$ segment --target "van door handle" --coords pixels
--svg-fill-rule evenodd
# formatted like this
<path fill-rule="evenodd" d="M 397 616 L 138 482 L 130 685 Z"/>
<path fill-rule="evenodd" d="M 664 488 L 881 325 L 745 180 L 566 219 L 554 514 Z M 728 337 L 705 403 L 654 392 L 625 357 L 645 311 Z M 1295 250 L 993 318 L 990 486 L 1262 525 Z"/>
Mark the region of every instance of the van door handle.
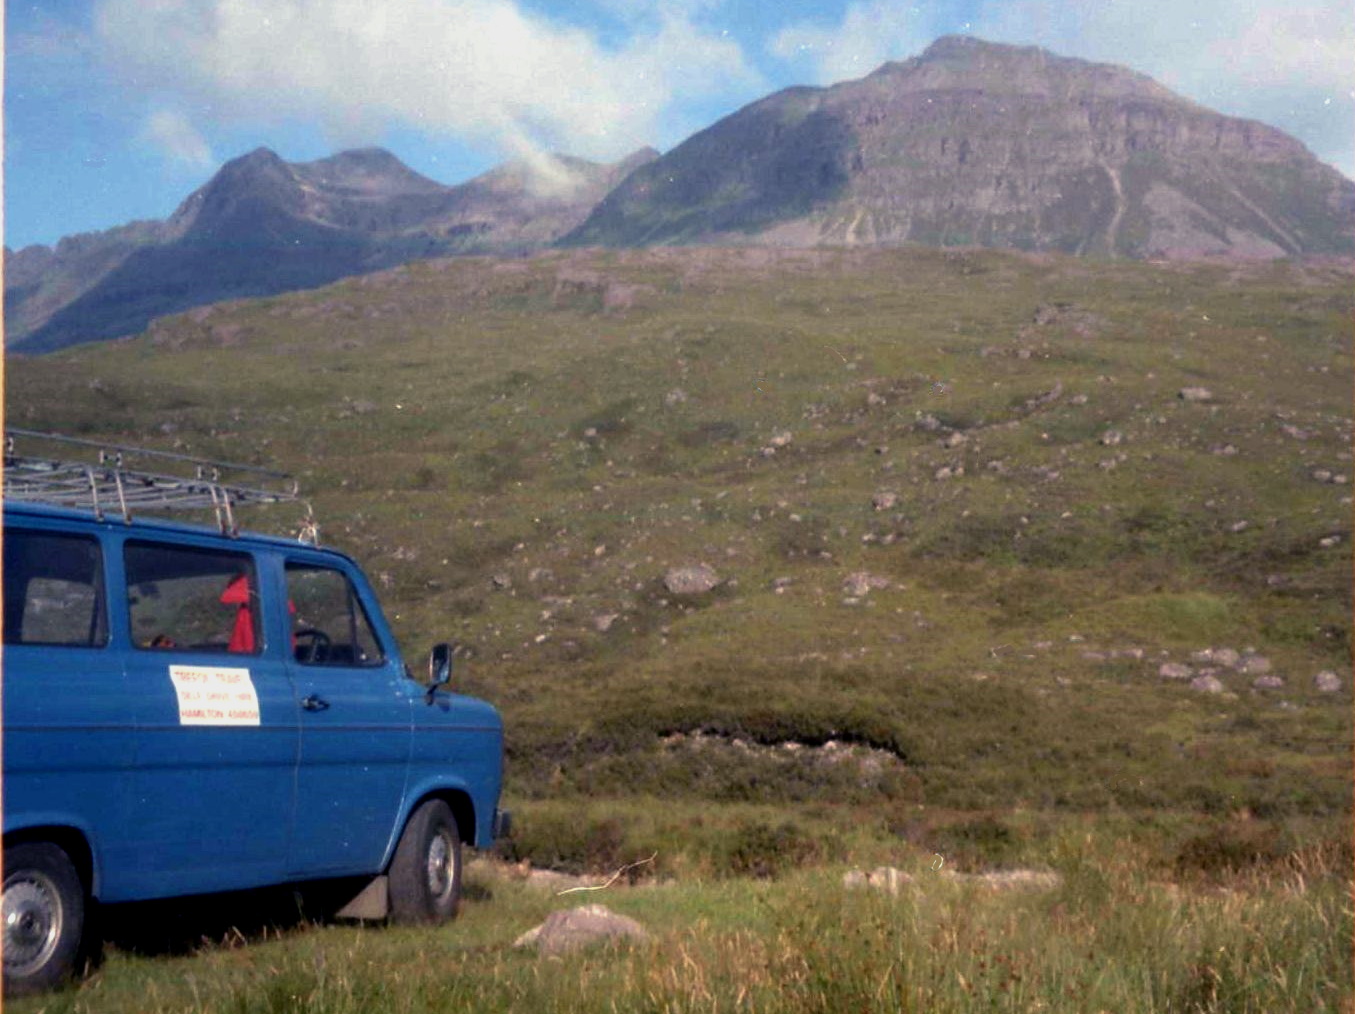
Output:
<path fill-rule="evenodd" d="M 326 710 L 330 707 L 329 703 L 325 700 L 317 695 L 311 694 L 301 700 L 301 706 L 304 710 L 312 712 L 318 712 Z"/>

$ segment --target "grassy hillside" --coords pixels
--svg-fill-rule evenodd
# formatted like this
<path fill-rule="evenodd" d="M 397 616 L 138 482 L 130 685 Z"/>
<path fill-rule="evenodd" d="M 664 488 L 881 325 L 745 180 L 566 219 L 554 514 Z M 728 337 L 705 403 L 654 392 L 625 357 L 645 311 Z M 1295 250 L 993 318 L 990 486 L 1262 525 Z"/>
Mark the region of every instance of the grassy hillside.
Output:
<path fill-rule="evenodd" d="M 505 855 L 563 869 L 604 871 L 658 853 L 644 874 L 684 885 L 679 899 L 623 902 L 660 925 L 658 950 L 697 978 L 657 981 L 628 959 L 602 959 L 524 980 L 505 942 L 532 903 L 501 885 L 507 915 L 441 932 L 496 940 L 460 955 L 469 1007 L 504 1010 L 529 994 L 557 1009 L 597 1009 L 619 994 L 637 1009 L 733 1008 L 788 975 L 798 985 L 783 1009 L 828 1009 L 888 980 L 889 954 L 835 939 L 836 901 L 802 918 L 788 895 L 764 908 L 741 879 L 788 875 L 812 899 L 830 889 L 795 868 L 945 858 L 953 870 L 1024 864 L 1062 869 L 1071 886 L 1038 912 L 984 901 L 974 916 L 1002 946 L 1030 951 L 1017 923 L 1041 927 L 1034 993 L 975 978 L 980 944 L 941 960 L 932 936 L 952 924 L 870 912 L 905 937 L 915 987 L 879 1009 L 1045 1009 L 1130 1009 L 1228 1009 L 1228 995 L 1269 997 L 1257 1010 L 1334 1010 L 1351 985 L 1339 954 L 1301 958 L 1289 936 L 1349 939 L 1350 749 L 1352 273 L 1348 264 L 1149 265 L 964 252 L 671 250 L 429 262 L 317 290 L 167 318 L 138 339 L 6 363 L 9 424 L 292 469 L 315 504 L 325 541 L 356 554 L 377 584 L 407 655 L 417 660 L 436 639 L 459 639 L 458 682 L 501 707 L 508 726 L 509 800 L 519 824 Z M 304 934 L 257 958 L 298 978 L 291 1002 L 269 984 L 238 984 L 229 953 L 202 1009 L 365 1010 L 366 972 L 312 982 L 312 939 Z M 1141 907 L 1149 914 L 1106 927 L 1110 964 L 1073 955 L 1083 911 Z M 141 965 L 114 963 L 99 986 L 143 999 Z M 672 590 L 670 570 L 704 564 L 719 583 L 699 594 Z M 411 973 L 409 1009 L 435 1009 L 452 994 Z M 1154 893 L 1160 878 L 1200 885 L 1187 903 Z M 253 527 L 288 531 L 299 519 L 284 510 L 254 516 Z M 768 960 L 725 967 L 737 937 Z M 83 992 L 68 1009 L 120 1009 L 103 993 Z M 349 953 L 348 930 L 318 936 L 320 952 Z M 1220 878 L 1258 900 L 1210 902 Z M 1341 690 L 1320 693 L 1314 676 L 1336 672 Z M 1198 658 L 1205 649 L 1235 649 L 1238 660 Z M 1164 663 L 1187 666 L 1186 679 L 1161 678 Z M 1174 940 L 1171 962 L 1144 944 Z"/>
<path fill-rule="evenodd" d="M 426 263 L 317 290 L 167 319 L 138 339 L 8 363 L 9 423 L 291 468 L 314 501 L 326 541 L 357 554 L 379 585 L 408 655 L 443 637 L 466 646 L 459 679 L 503 708 L 510 728 L 510 788 L 517 797 L 648 793 L 728 800 L 897 801 L 954 807 L 1181 808 L 1213 814 L 1326 815 L 1349 809 L 1351 272 L 1343 266 L 1151 266 L 977 253 L 685 250 Z M 1159 678 L 1159 666 L 1214 646 L 1260 652 L 1286 685 L 1255 691 L 1252 675 L 1215 665 L 1222 694 Z M 670 567 L 709 565 L 721 583 L 703 594 L 672 594 L 663 582 Z M 1342 675 L 1341 693 L 1318 694 L 1312 677 L 1323 669 Z M 278 529 L 293 517 L 255 519 Z"/>

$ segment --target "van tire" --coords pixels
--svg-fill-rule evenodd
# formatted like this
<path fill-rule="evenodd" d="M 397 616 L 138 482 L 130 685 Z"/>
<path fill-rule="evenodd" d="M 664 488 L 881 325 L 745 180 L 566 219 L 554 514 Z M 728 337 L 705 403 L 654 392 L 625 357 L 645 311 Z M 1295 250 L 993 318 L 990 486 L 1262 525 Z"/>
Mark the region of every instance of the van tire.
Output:
<path fill-rule="evenodd" d="M 455 817 L 447 803 L 439 799 L 431 799 L 418 806 L 409 819 L 399 841 L 388 874 L 390 917 L 393 922 L 407 924 L 443 922 L 454 917 L 459 907 L 461 888 L 461 841 Z"/>
<path fill-rule="evenodd" d="M 86 890 L 70 858 L 59 846 L 46 842 L 27 842 L 4 850 L 3 909 L 4 954 L 3 979 L 5 995 L 17 996 L 53 988 L 69 980 L 74 970 L 85 929 Z"/>

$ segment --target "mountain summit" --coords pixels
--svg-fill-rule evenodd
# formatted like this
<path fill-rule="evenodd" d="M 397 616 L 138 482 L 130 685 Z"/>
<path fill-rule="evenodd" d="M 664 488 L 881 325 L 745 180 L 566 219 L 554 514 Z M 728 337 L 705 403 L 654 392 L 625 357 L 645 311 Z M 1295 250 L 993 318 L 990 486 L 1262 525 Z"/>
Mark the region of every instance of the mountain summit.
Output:
<path fill-rule="evenodd" d="M 382 148 L 361 149 L 306 163 L 289 163 L 264 147 L 229 162 L 163 222 L 142 222 L 6 254 L 5 325 L 9 348 L 34 352 L 139 332 L 155 317 L 208 303 L 284 292 L 431 256 L 522 253 L 554 244 L 618 246 L 712 243 L 981 246 L 1104 256 L 1269 258 L 1294 255 L 1355 253 L 1355 185 L 1278 129 L 1209 111 L 1132 70 L 966 37 L 943 37 L 914 59 L 888 63 L 864 78 L 824 88 L 792 87 L 744 107 L 661 156 L 648 147 L 611 166 L 558 155 L 507 163 L 456 187 L 421 177 Z"/>
<path fill-rule="evenodd" d="M 139 333 L 155 317 L 226 299 L 269 295 L 309 287 L 425 257 L 483 253 L 519 253 L 545 246 L 578 224 L 623 175 L 658 155 L 646 148 L 611 166 L 560 155 L 501 166 L 458 186 L 446 186 L 419 175 L 383 148 L 358 149 L 307 163 L 289 163 L 265 147 L 229 161 L 165 221 L 137 223 L 105 232 L 65 238 L 54 249 L 40 246 L 6 254 L 5 316 L 7 344 L 17 351 L 42 352 L 79 342 Z"/>
<path fill-rule="evenodd" d="M 1038 48 L 994 44 L 967 37 L 942 37 L 917 58 L 885 65 L 865 78 L 824 88 L 790 88 L 742 108 L 632 175 L 564 243 L 628 245 L 716 242 L 972 245 L 1138 257 L 1222 255 L 1252 257 L 1355 252 L 1355 184 L 1315 159 L 1298 141 L 1266 125 L 1214 113 L 1125 68 L 1060 57 Z"/>

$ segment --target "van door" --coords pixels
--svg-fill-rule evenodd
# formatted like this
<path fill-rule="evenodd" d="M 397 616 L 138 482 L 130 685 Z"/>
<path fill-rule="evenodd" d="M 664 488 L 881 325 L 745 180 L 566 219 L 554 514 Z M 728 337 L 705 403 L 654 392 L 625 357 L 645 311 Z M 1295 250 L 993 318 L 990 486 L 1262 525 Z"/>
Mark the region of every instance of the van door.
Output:
<path fill-rule="evenodd" d="M 296 705 L 279 642 L 286 639 L 282 623 L 266 623 L 270 602 L 253 553 L 204 542 L 128 538 L 122 546 L 127 631 L 132 643 L 127 655 L 128 689 L 137 702 L 138 727 L 131 820 L 137 847 L 133 863 L 137 896 L 146 897 L 236 889 L 283 880 L 294 795 L 293 779 L 299 742 Z"/>
<path fill-rule="evenodd" d="M 285 569 L 286 592 L 292 623 L 292 651 L 288 665 L 299 703 L 300 739 L 296 812 L 288 873 L 297 878 L 375 873 L 394 834 L 406 784 L 411 736 L 411 699 L 419 688 L 404 676 L 397 654 L 383 643 L 371 618 L 376 604 L 363 602 L 354 573 L 334 557 L 295 555 L 288 558 Z"/>
<path fill-rule="evenodd" d="M 128 775 L 134 756 L 135 707 L 126 691 L 122 655 L 109 640 L 106 571 L 101 543 L 94 533 L 45 528 L 36 522 L 32 528 L 5 525 L 3 553 L 3 728 L 4 812 L 6 833 L 17 827 L 50 826 L 75 827 L 88 838 L 94 853 L 98 889 L 118 888 L 117 872 L 130 854 L 126 816 L 132 786 Z"/>

